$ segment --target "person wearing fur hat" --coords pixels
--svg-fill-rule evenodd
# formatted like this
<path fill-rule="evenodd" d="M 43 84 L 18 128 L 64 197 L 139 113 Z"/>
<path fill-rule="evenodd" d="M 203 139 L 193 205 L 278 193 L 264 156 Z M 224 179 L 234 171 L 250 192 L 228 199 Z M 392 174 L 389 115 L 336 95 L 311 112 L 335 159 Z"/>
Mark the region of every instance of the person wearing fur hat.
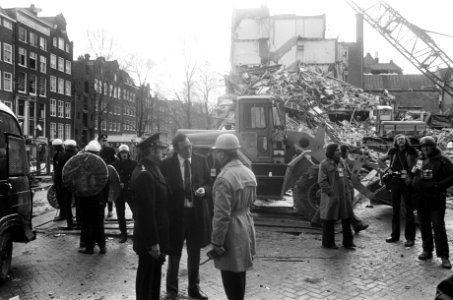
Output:
<path fill-rule="evenodd" d="M 352 215 L 351 189 L 348 188 L 347 175 L 347 170 L 344 166 L 340 158 L 340 149 L 338 144 L 329 144 L 326 149 L 326 158 L 319 164 L 318 182 L 321 191 L 320 210 L 320 216 L 323 221 L 322 247 L 330 249 L 338 249 L 335 240 L 335 233 L 334 228 L 336 220 L 341 220 L 343 232 L 343 247 L 353 250 L 356 246 L 353 242 L 353 237 L 350 220 Z"/>
<path fill-rule="evenodd" d="M 381 163 L 389 159 L 390 163 L 389 167 L 392 173 L 391 190 L 392 206 L 393 210 L 392 223 L 392 233 L 386 240 L 387 243 L 395 243 L 399 241 L 400 237 L 400 217 L 401 197 L 403 198 L 406 210 L 406 214 L 405 239 L 406 237 L 405 247 L 410 247 L 414 246 L 416 232 L 414 210 L 415 206 L 412 199 L 410 186 L 412 174 L 411 172 L 412 168 L 416 165 L 418 154 L 417 150 L 411 146 L 409 140 L 405 135 L 400 134 L 395 136 L 394 141 L 394 145 L 383 158 L 380 159 Z"/>
<path fill-rule="evenodd" d="M 127 232 L 125 216 L 125 207 L 126 201 L 134 215 L 134 209 L 132 199 L 133 195 L 130 186 L 130 182 L 132 173 L 137 165 L 136 161 L 131 159 L 129 147 L 123 144 L 118 147 L 118 159 L 113 165 L 117 172 L 120 178 L 121 189 L 121 193 L 119 197 L 115 200 L 115 206 L 119 227 L 121 234 L 119 242 L 123 243 L 127 241 Z"/>
<path fill-rule="evenodd" d="M 54 221 L 62 221 L 66 219 L 63 200 L 63 191 L 62 170 L 64 165 L 65 164 L 61 162 L 64 161 L 65 153 L 62 139 L 54 139 L 52 142 L 52 147 L 54 155 L 53 156 L 53 180 L 55 188 L 57 202 L 60 208 L 59 215 L 54 218 Z"/>

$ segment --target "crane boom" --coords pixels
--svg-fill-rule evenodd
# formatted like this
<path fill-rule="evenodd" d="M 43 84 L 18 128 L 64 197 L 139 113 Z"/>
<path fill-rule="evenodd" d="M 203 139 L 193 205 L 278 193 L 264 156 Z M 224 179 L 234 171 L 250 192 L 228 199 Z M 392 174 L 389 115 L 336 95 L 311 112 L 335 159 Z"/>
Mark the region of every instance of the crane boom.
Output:
<path fill-rule="evenodd" d="M 453 62 L 444 51 L 438 47 L 434 40 L 430 37 L 426 31 L 411 23 L 384 1 L 380 0 L 373 1 L 373 5 L 367 8 L 362 7 L 352 0 L 345 0 L 356 12 L 362 14 L 364 19 L 419 70 L 443 91 L 453 97 L 453 88 L 450 83 L 451 69 L 453 66 Z M 438 69 L 445 69 L 443 76 Z"/>

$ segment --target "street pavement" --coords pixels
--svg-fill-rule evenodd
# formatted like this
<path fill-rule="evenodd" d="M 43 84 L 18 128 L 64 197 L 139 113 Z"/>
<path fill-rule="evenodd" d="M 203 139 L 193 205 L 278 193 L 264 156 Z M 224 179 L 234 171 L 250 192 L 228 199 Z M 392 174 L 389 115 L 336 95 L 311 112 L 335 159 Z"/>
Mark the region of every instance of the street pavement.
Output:
<path fill-rule="evenodd" d="M 385 206 L 375 206 L 369 209 L 363 203 L 356 208 L 356 213 L 370 223 L 370 228 L 355 236 L 355 243 L 359 246 L 355 252 L 344 249 L 330 250 L 321 248 L 321 235 L 311 233 L 302 233 L 298 235 L 265 231 L 257 227 L 257 255 L 254 262 L 254 269 L 247 272 L 246 299 L 434 299 L 436 285 L 444 278 L 452 274 L 451 270 L 440 269 L 440 260 L 436 258 L 427 262 L 421 262 L 416 257 L 421 251 L 421 239 L 418 231 L 416 245 L 412 248 L 403 248 L 404 240 L 394 244 L 388 244 L 384 241 L 390 232 L 391 207 Z M 134 288 L 137 263 L 137 257 L 133 251 L 131 240 L 124 244 L 119 244 L 113 233 L 107 241 L 107 254 L 84 255 L 77 252 L 79 236 L 75 233 L 59 231 L 55 223 L 49 222 L 55 213 L 50 212 L 35 219 L 34 224 L 38 225 L 43 223 L 36 240 L 27 244 L 15 244 L 12 266 L 11 279 L 0 287 L 0 299 L 8 299 L 16 295 L 23 299 L 134 299 Z M 213 299 L 225 299 L 219 272 L 210 262 L 200 268 L 201 289 Z M 180 270 L 180 280 L 181 294 L 187 298 L 187 280 L 186 257 L 184 253 Z M 450 246 L 453 235 L 453 213 L 450 209 L 446 214 L 447 228 L 450 239 Z M 166 264 L 163 268 L 163 291 L 165 288 L 165 276 Z M 341 245 L 341 234 L 336 234 L 337 244 Z M 206 257 L 206 249 L 203 249 L 202 258 Z"/>

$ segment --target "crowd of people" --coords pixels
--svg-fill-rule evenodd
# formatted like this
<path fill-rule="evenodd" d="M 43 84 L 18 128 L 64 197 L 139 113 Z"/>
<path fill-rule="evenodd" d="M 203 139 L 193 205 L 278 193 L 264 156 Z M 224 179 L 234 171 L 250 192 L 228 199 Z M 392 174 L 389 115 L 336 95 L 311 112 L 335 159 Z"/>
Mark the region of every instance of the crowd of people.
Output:
<path fill-rule="evenodd" d="M 388 170 L 391 175 L 390 189 L 393 209 L 391 234 L 385 241 L 389 243 L 397 243 L 400 239 L 401 198 L 404 204 L 405 230 L 405 247 L 413 247 L 415 243 L 416 229 L 416 224 L 414 211 L 416 211 L 420 228 L 423 250 L 417 259 L 426 260 L 433 258 L 433 251 L 435 245 L 436 254 L 441 260 L 441 266 L 448 269 L 452 267 L 449 258 L 449 248 L 444 219 L 445 217 L 447 189 L 453 185 L 453 164 L 438 148 L 435 138 L 427 136 L 420 139 L 419 149 L 412 146 L 405 135 L 396 135 L 393 146 L 384 157 L 379 158 L 379 164 Z M 351 222 L 355 218 L 352 208 L 353 192 L 351 167 L 346 154 L 341 156 L 349 150 L 347 146 L 333 143 L 326 146 L 326 158 L 319 165 L 318 183 L 321 191 L 320 210 L 320 217 L 323 222 L 322 247 L 330 249 L 339 249 L 335 242 L 334 226 L 337 221 L 341 221 L 343 236 L 343 246 L 347 249 L 355 249 L 351 227 Z"/>
<path fill-rule="evenodd" d="M 218 137 L 212 153 L 219 173 L 214 174 L 205 157 L 192 153 L 192 145 L 187 135 L 179 134 L 172 139 L 173 153 L 169 155 L 168 148 L 160 134 L 156 133 L 137 145 L 139 161 L 132 160 L 128 145 L 120 145 L 117 154 L 114 148 L 108 146 L 107 135 L 102 135 L 78 152 L 75 141 L 54 140 L 54 182 L 61 214 L 55 220 L 67 220 L 67 229 L 81 229 L 79 253 L 93 254 L 95 245 L 99 246 L 101 255 L 106 253 L 104 226 L 105 207 L 109 208 L 106 217 L 111 216 L 113 207 L 108 207 L 108 202 L 114 202 L 120 231 L 120 244 L 128 239 L 125 216 L 125 204 L 129 204 L 134 220 L 133 250 L 138 254 L 138 264 L 136 280 L 136 299 L 160 299 L 161 288 L 162 266 L 168 257 L 168 268 L 166 274 L 166 299 L 177 299 L 181 296 L 178 282 L 180 261 L 184 243 L 186 243 L 188 276 L 188 296 L 193 299 L 209 299 L 200 287 L 200 253 L 202 248 L 211 245 L 210 257 L 214 257 L 215 267 L 220 270 L 227 299 L 245 299 L 246 271 L 252 267 L 252 260 L 255 253 L 255 232 L 250 208 L 256 198 L 256 179 L 252 171 L 243 165 L 238 157 L 239 141 L 234 134 L 223 134 Z M 106 165 L 112 166 L 118 172 L 121 189 L 119 196 L 114 199 L 109 199 L 111 183 L 107 183 L 98 193 L 84 197 L 72 195 L 63 182 L 63 168 L 70 158 L 78 154 L 89 153 L 100 157 Z M 74 225 L 71 206 L 73 197 L 76 205 L 76 223 Z"/>

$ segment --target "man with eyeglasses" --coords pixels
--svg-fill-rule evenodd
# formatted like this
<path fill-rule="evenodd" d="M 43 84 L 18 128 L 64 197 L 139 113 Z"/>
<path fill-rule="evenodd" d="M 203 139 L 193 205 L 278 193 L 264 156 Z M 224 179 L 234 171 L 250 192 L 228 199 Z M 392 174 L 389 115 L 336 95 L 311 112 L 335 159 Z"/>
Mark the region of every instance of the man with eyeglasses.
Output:
<path fill-rule="evenodd" d="M 404 135 L 400 134 L 394 137 L 394 147 L 389 150 L 385 157 L 380 159 L 381 163 L 383 163 L 387 160 L 391 161 L 389 167 L 392 173 L 391 190 L 392 206 L 393 210 L 392 223 L 392 231 L 391 236 L 386 239 L 386 243 L 395 243 L 399 241 L 400 237 L 400 217 L 401 197 L 403 198 L 406 211 L 405 220 L 406 218 L 405 235 L 406 241 L 404 245 L 406 247 L 410 247 L 414 246 L 415 240 L 416 229 L 415 225 L 414 206 L 411 195 L 411 189 L 410 187 L 412 174 L 411 173 L 412 168 L 416 165 L 418 154 L 416 149 L 410 145 L 408 138 Z"/>
<path fill-rule="evenodd" d="M 441 258 L 441 267 L 449 269 L 452 267 L 449 259 L 449 248 L 444 219 L 446 207 L 446 189 L 453 184 L 453 163 L 441 153 L 434 138 L 430 136 L 425 136 L 420 141 L 421 151 L 422 153 L 421 158 L 423 162 L 421 168 L 415 169 L 415 177 L 412 184 L 417 196 L 417 213 L 419 218 L 421 234 L 423 243 L 423 252 L 417 257 L 423 261 L 431 259 L 434 246 L 433 239 L 433 230 L 437 257 Z"/>
<path fill-rule="evenodd" d="M 169 200 L 170 234 L 170 248 L 166 286 L 168 295 L 166 299 L 178 299 L 178 282 L 179 264 L 184 242 L 186 240 L 188 275 L 188 294 L 191 299 L 209 299 L 199 288 L 199 279 L 200 249 L 210 244 L 211 222 L 207 197 L 211 195 L 211 180 L 208 165 L 205 158 L 192 152 L 192 144 L 185 134 L 179 134 L 174 137 L 172 144 L 175 151 L 174 155 L 164 160 L 161 166 L 161 170 L 169 185 L 171 192 Z"/>

